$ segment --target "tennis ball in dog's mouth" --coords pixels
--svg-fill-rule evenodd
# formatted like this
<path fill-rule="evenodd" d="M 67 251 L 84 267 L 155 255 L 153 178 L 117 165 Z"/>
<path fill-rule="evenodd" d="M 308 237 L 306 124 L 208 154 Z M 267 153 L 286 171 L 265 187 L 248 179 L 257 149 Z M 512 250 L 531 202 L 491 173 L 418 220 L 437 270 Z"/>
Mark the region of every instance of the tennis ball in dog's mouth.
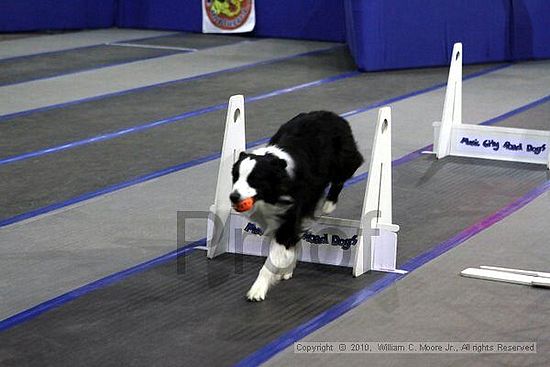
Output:
<path fill-rule="evenodd" d="M 234 204 L 233 208 L 238 212 L 242 212 L 250 210 L 253 207 L 254 203 L 254 198 L 250 197 L 244 199 L 238 203 L 236 204 Z"/>

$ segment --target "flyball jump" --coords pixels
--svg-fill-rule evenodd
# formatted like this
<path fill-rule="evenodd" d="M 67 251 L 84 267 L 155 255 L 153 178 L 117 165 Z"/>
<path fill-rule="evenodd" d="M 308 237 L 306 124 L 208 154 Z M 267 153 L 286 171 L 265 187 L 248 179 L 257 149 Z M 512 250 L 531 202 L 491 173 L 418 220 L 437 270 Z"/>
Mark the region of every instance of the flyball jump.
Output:
<path fill-rule="evenodd" d="M 462 124 L 462 59 L 463 55 L 461 43 L 454 43 L 441 122 L 433 122 L 434 136 L 433 152 L 439 160 L 449 155 L 497 160 L 542 164 L 550 169 L 550 132 L 545 131 L 493 126 Z M 481 266 L 477 268 L 467 268 L 461 272 L 461 276 L 480 279 L 550 288 L 550 273 L 523 270 L 490 266 Z"/>
<path fill-rule="evenodd" d="M 298 246 L 298 260 L 309 262 L 349 267 L 353 268 L 353 275 L 357 277 L 370 270 L 404 273 L 404 271 L 396 269 L 397 239 L 398 225 L 392 223 L 391 119 L 391 109 L 386 107 L 379 110 L 371 156 L 370 167 L 361 218 L 357 220 L 344 219 L 324 216 L 318 217 L 313 225 L 303 236 Z M 246 150 L 244 100 L 242 94 L 230 97 L 228 108 L 214 204 L 210 208 L 207 232 L 207 257 L 213 258 L 226 252 L 267 257 L 270 239 L 262 235 L 262 230 L 252 223 L 244 216 L 233 210 L 229 198 L 232 188 L 232 167 L 241 152 Z"/>
<path fill-rule="evenodd" d="M 545 131 L 493 126 L 462 124 L 462 43 L 455 43 L 453 50 L 441 122 L 434 122 L 434 137 L 433 152 L 439 160 L 449 155 L 478 158 L 509 161 L 544 164 L 550 169 L 550 131 Z"/>

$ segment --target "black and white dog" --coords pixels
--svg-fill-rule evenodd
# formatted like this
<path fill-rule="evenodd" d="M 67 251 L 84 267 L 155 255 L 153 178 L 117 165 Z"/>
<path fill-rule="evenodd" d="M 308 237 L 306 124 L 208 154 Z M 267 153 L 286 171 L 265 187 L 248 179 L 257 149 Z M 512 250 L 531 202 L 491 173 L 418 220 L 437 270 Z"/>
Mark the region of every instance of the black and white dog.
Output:
<path fill-rule="evenodd" d="M 298 115 L 283 125 L 266 146 L 249 153 L 242 153 L 233 168 L 233 187 L 230 199 L 236 209 L 245 199 L 254 204 L 250 207 L 238 209 L 262 229 L 265 235 L 272 237 L 269 255 L 256 280 L 246 295 L 248 299 L 254 301 L 264 300 L 269 287 L 282 279 L 291 279 L 296 262 L 295 246 L 313 218 L 317 208 L 322 206 L 322 213 L 327 214 L 334 210 L 345 181 L 349 179 L 363 162 L 363 158 L 358 150 L 348 122 L 332 112 L 318 111 Z M 324 193 L 330 183 L 330 188 L 325 200 Z"/>

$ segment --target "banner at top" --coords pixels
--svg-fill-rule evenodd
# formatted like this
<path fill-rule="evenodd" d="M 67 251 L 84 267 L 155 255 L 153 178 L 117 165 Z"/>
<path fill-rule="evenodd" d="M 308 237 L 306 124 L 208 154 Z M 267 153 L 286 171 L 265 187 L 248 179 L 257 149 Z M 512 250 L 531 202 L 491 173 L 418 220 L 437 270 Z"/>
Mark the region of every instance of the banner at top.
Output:
<path fill-rule="evenodd" d="M 203 33 L 238 33 L 249 32 L 253 30 L 255 25 L 255 17 L 254 0 L 202 0 L 203 28 Z"/>

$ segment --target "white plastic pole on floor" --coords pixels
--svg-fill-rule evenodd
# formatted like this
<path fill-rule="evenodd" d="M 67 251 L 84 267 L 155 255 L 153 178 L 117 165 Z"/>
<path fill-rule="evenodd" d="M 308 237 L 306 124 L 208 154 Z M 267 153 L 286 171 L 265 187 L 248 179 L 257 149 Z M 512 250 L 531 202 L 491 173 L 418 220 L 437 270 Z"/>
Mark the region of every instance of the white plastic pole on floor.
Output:
<path fill-rule="evenodd" d="M 361 227 L 362 231 L 355 256 L 353 275 L 357 277 L 370 270 L 388 271 L 392 272 L 396 271 L 397 238 L 398 225 L 393 224 L 392 217 L 392 175 L 391 134 L 391 107 L 384 107 L 379 110 L 371 156 L 368 178 L 361 219 Z"/>
<path fill-rule="evenodd" d="M 237 160 L 240 153 L 246 150 L 245 125 L 244 95 L 234 95 L 229 100 L 225 126 L 224 138 L 218 173 L 214 204 L 210 209 L 210 217 L 208 221 L 207 237 L 208 257 L 212 258 L 227 251 L 227 244 L 229 237 L 227 223 L 230 217 L 231 211 L 231 204 L 229 198 L 232 187 L 232 169 L 233 165 Z"/>
<path fill-rule="evenodd" d="M 434 151 L 438 160 L 450 154 L 452 128 L 458 126 L 462 123 L 462 43 L 455 43 L 453 49 L 450 68 L 447 85 L 443 110 L 442 117 L 440 124 L 439 133 L 434 144 Z"/>
<path fill-rule="evenodd" d="M 500 271 L 525 275 L 541 277 L 550 279 L 550 273 L 548 272 L 543 272 L 527 270 L 518 269 L 502 267 L 488 266 L 480 266 L 481 269 L 485 269 L 489 270 Z"/>
<path fill-rule="evenodd" d="M 548 273 L 521 270 L 516 269 L 482 266 L 479 268 L 467 268 L 461 272 L 461 276 L 478 279 L 517 284 L 541 287 L 550 288 L 550 278 Z"/>

